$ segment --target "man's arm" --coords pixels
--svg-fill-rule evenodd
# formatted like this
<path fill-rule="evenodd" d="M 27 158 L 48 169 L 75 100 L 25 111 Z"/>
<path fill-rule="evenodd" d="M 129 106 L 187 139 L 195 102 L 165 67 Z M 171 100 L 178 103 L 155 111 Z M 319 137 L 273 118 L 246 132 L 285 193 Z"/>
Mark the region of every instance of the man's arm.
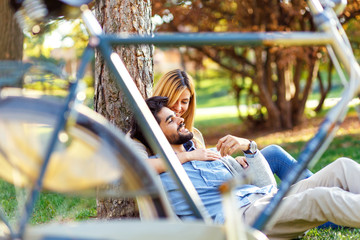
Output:
<path fill-rule="evenodd" d="M 245 172 L 249 175 L 252 180 L 252 184 L 257 185 L 255 186 L 261 187 L 269 185 L 273 185 L 276 186 L 277 184 L 274 176 L 268 163 L 260 151 L 258 151 L 254 154 L 245 154 L 246 160 L 249 166 L 245 169 Z"/>
<path fill-rule="evenodd" d="M 231 135 L 227 135 L 219 140 L 217 145 L 217 149 L 221 154 L 222 156 L 226 155 L 230 155 L 234 153 L 242 151 L 248 153 L 245 153 L 246 160 L 246 164 L 241 164 L 241 159 L 238 159 L 239 165 L 240 163 L 243 167 L 247 165 L 249 166 L 244 169 L 247 175 L 248 173 L 252 178 L 253 184 L 259 187 L 265 186 L 271 184 L 276 186 L 276 181 L 268 163 L 264 157 L 258 149 L 254 154 L 252 151 L 249 151 L 251 141 L 247 139 L 236 137 Z"/>

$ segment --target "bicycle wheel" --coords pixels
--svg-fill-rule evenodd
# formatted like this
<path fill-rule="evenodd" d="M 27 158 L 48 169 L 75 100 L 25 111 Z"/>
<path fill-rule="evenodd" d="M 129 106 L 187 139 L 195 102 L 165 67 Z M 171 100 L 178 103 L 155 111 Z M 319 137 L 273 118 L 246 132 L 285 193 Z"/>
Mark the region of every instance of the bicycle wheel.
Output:
<path fill-rule="evenodd" d="M 125 136 L 106 121 L 103 117 L 84 106 L 77 106 L 74 110 L 77 117 L 75 122 L 69 121 L 66 131 L 60 134 L 59 141 L 55 150 L 52 155 L 43 180 L 44 189 L 59 192 L 76 192 L 93 190 L 97 187 L 111 183 L 119 185 L 119 193 L 124 196 L 133 196 L 141 194 L 159 194 L 159 187 L 152 171 L 148 167 L 131 148 Z M 28 187 L 34 182 L 38 175 L 46 148 L 61 108 L 62 103 L 56 100 L 44 97 L 34 97 L 11 94 L 0 99 L 0 177 L 17 186 Z"/>

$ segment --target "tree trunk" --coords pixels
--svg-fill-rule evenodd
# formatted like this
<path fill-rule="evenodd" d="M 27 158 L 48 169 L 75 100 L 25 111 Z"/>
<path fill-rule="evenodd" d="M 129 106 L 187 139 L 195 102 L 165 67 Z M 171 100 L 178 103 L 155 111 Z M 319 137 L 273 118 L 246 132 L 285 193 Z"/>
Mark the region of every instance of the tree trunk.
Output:
<path fill-rule="evenodd" d="M 288 81 L 288 76 L 286 75 L 286 71 L 287 65 L 282 68 L 280 68 L 278 63 L 278 76 L 279 80 L 277 93 L 277 106 L 279 107 L 281 124 L 282 128 L 289 129 L 293 126 L 292 124 L 291 117 L 290 104 L 286 96 L 287 92 L 287 86 L 286 82 Z"/>
<path fill-rule="evenodd" d="M 308 74 L 302 96 L 299 106 L 296 113 L 295 111 L 293 114 L 293 119 L 294 125 L 297 125 L 301 123 L 303 119 L 303 114 L 305 109 L 306 101 L 308 98 L 309 93 L 310 95 L 311 87 L 313 82 L 317 76 L 319 69 L 319 64 L 320 64 L 319 60 L 315 57 L 310 61 L 310 63 L 308 67 Z"/>
<path fill-rule="evenodd" d="M 95 4 L 95 11 L 98 19 L 105 32 L 110 33 L 129 32 L 143 34 L 151 34 L 152 29 L 151 22 L 151 2 L 139 0 L 124 0 L 120 1 L 104 0 L 98 0 Z M 105 116 L 111 122 L 117 126 L 125 132 L 129 130 L 132 113 L 121 91 L 117 85 L 114 78 L 106 66 L 102 57 L 98 52 L 96 52 L 95 73 L 95 87 L 94 106 L 95 110 Z M 152 46 L 138 45 L 127 47 L 117 47 L 115 50 L 120 56 L 133 79 L 145 99 L 150 95 L 153 81 L 153 64 L 152 60 L 153 54 L 153 50 Z M 107 218 L 137 217 L 136 205 L 132 199 L 102 199 L 98 198 L 97 204 L 98 217 Z"/>
<path fill-rule="evenodd" d="M 265 106 L 268 111 L 268 119 L 267 124 L 273 128 L 274 129 L 280 129 L 281 127 L 280 111 L 272 100 L 272 93 L 268 92 L 267 86 L 265 86 L 263 78 L 264 78 L 263 56 L 262 48 L 260 47 L 259 47 L 255 49 L 256 69 L 255 71 L 256 75 L 254 79 L 254 81 L 257 85 L 259 89 L 259 98 L 262 105 Z"/>
<path fill-rule="evenodd" d="M 14 17 L 14 11 L 10 8 L 8 0 L 2 0 L 0 3 L 0 37 L 1 35 L 0 42 L 0 60 L 22 60 L 23 54 L 23 34 L 22 29 L 20 29 Z"/>

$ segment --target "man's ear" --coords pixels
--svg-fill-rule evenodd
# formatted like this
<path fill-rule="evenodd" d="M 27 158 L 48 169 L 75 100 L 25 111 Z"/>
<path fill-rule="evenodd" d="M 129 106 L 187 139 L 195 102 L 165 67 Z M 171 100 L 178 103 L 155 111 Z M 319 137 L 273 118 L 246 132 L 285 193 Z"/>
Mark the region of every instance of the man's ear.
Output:
<path fill-rule="evenodd" d="M 160 127 L 161 120 L 158 115 L 161 110 L 159 112 L 154 115 L 155 119 L 159 125 Z"/>

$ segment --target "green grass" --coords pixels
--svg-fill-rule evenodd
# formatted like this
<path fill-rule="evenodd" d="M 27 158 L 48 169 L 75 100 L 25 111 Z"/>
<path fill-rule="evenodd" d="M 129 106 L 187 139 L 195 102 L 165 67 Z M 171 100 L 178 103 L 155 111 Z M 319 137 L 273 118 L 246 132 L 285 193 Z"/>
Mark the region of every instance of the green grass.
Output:
<path fill-rule="evenodd" d="M 70 221 L 85 220 L 96 216 L 96 202 L 94 198 L 86 199 L 88 198 L 73 197 L 47 192 L 43 192 L 35 208 L 34 213 L 30 221 L 31 224 L 38 224 L 55 221 L 59 222 L 66 221 Z M 360 148 L 360 136 L 358 133 L 350 134 L 345 133 L 335 137 L 327 150 L 312 170 L 315 172 L 339 157 L 345 156 L 350 157 L 360 162 L 360 151 L 357 150 Z M 23 193 L 15 190 L 13 186 L 2 181 L 0 183 L 0 205 L 6 211 L 6 216 L 12 219 L 16 217 L 16 210 L 18 209 L 17 200 L 22 198 Z M 311 229 L 303 239 L 360 239 L 360 229 L 343 228 L 334 230 L 332 229 Z M 282 146 L 294 156 L 298 156 L 302 147 L 306 144 L 306 140 L 294 140 L 285 136 L 278 138 Z M 267 142 L 260 138 L 258 143 L 262 145 L 267 144 Z"/>
<path fill-rule="evenodd" d="M 335 137 L 318 162 L 311 170 L 315 172 L 319 170 L 327 165 L 336 159 L 340 157 L 347 157 L 351 158 L 360 163 L 360 134 L 350 134 L 348 135 L 343 135 Z M 296 158 L 298 157 L 301 151 L 307 142 L 301 141 L 297 141 L 297 142 L 281 144 L 290 154 Z"/>
<path fill-rule="evenodd" d="M 55 221 L 59 222 L 84 220 L 96 217 L 96 199 L 70 196 L 49 192 L 43 192 L 40 196 L 40 198 L 36 205 L 30 220 L 30 224 L 40 224 Z M 201 80 L 200 84 L 201 88 L 197 89 L 197 98 L 198 108 L 235 105 L 235 100 L 229 88 L 229 79 L 226 77 L 216 76 L 210 78 Z M 339 157 L 346 156 L 354 159 L 360 163 L 360 137 L 359 133 L 346 133 L 335 138 L 319 161 L 311 171 L 317 171 Z M 12 225 L 18 216 L 18 211 L 25 198 L 26 193 L 22 190 L 16 190 L 13 185 L 0 180 L 0 206 L 4 211 L 6 218 L 10 219 Z M 206 135 L 216 126 L 237 126 L 241 123 L 237 116 L 237 111 L 219 114 L 212 112 L 205 115 L 196 115 L 196 121 L 195 125 Z M 337 230 L 321 229 L 311 229 L 303 239 L 360 239 L 360 229 L 350 229 L 346 228 Z M 301 150 L 308 140 L 308 136 L 301 136 L 304 138 L 294 139 L 286 137 L 280 138 L 263 138 L 255 139 L 259 145 L 265 146 L 271 143 L 275 143 L 281 145 L 294 156 L 298 157 Z M 332 91 L 331 94 L 335 97 L 339 96 L 339 91 Z M 317 99 L 319 96 L 315 93 L 311 95 L 310 99 Z M 90 90 L 86 92 L 89 96 L 93 90 Z M 327 110 L 324 110 L 320 115 L 326 114 Z M 44 87 L 40 84 L 37 88 Z"/>
<path fill-rule="evenodd" d="M 240 121 L 235 110 L 234 112 L 229 112 L 225 114 L 210 113 L 207 115 L 196 115 L 195 120 L 195 125 L 196 127 L 200 127 L 206 131 L 206 128 L 210 128 L 216 126 L 228 124 L 238 124 L 241 122 Z"/>
<path fill-rule="evenodd" d="M 335 160 L 340 157 L 349 157 L 360 163 L 360 129 L 352 129 L 344 130 L 340 129 L 340 130 L 327 149 L 316 164 L 310 169 L 314 172 L 316 172 Z M 277 144 L 281 145 L 285 149 L 293 156 L 296 158 L 298 157 L 309 138 L 311 138 L 313 134 L 303 134 L 303 136 L 290 137 L 285 134 L 276 134 L 276 136 L 266 136 L 255 140 L 262 146 L 265 146 L 269 144 L 276 138 Z M 347 228 L 331 229 L 315 229 L 308 230 L 308 233 L 302 239 L 306 240 L 313 239 L 360 239 L 360 229 Z"/>
<path fill-rule="evenodd" d="M 230 91 L 230 82 L 228 78 L 214 77 L 216 78 L 212 78 L 202 79 L 200 86 L 196 88 L 197 100 L 197 108 L 203 108 L 221 106 L 226 106 L 235 105 L 236 103 L 234 96 Z"/>
<path fill-rule="evenodd" d="M 307 234 L 301 239 L 306 240 L 322 240 L 326 239 L 328 240 L 335 239 L 337 240 L 360 239 L 360 230 L 358 229 L 345 228 L 333 229 L 330 228 L 326 229 L 313 229 L 309 230 Z"/>
<path fill-rule="evenodd" d="M 56 221 L 60 222 L 67 221 L 82 220 L 96 217 L 96 198 L 92 198 L 78 197 L 49 192 L 42 192 L 35 206 L 32 216 L 30 220 L 30 224 L 38 224 Z M 23 189 L 14 187 L 14 185 L 1 180 L 0 183 L 0 205 L 6 218 L 12 225 L 16 225 L 19 217 L 23 213 L 23 209 L 28 192 Z"/>
<path fill-rule="evenodd" d="M 43 192 L 36 206 L 30 224 L 37 224 L 54 221 L 68 221 L 85 220 L 96 216 L 96 202 L 94 198 L 86 199 L 88 198 L 73 197 L 47 192 Z M 327 150 L 312 170 L 315 172 L 339 157 L 345 156 L 350 157 L 360 162 L 360 151 L 357 150 L 360 148 L 360 134 L 346 134 L 335 137 Z M 303 239 L 360 239 L 360 229 L 341 228 L 336 230 L 330 229 L 311 229 Z M 22 198 L 12 185 L 1 181 L 0 184 L 0 205 L 5 210 L 6 214 L 9 218 L 14 218 L 17 207 L 17 199 Z M 287 142 L 286 136 L 283 136 L 281 145 L 294 156 L 298 156 L 302 147 L 307 143 L 304 140 Z M 260 144 L 264 144 L 264 142 L 260 140 Z"/>
<path fill-rule="evenodd" d="M 34 224 L 45 223 L 51 221 L 85 220 L 91 218 L 96 217 L 96 198 L 85 198 L 70 196 L 63 195 L 55 193 L 42 193 L 38 202 L 36 206 L 32 217 L 30 223 Z"/>
<path fill-rule="evenodd" d="M 221 74 L 217 73 L 207 73 L 200 81 L 196 81 L 197 105 L 198 108 L 204 108 L 222 106 L 230 106 L 236 104 L 235 98 L 231 90 L 231 83 L 230 78 L 226 73 Z M 333 85 L 327 97 L 330 98 L 335 98 L 340 97 L 343 90 L 344 89 L 337 74 L 333 74 Z M 319 90 L 318 83 L 316 80 L 313 85 L 313 90 L 309 96 L 308 100 L 316 100 L 320 99 L 320 95 Z M 327 76 L 327 72 L 321 72 L 322 75 L 325 81 Z M 242 96 L 242 102 L 244 102 L 245 96 Z"/>

